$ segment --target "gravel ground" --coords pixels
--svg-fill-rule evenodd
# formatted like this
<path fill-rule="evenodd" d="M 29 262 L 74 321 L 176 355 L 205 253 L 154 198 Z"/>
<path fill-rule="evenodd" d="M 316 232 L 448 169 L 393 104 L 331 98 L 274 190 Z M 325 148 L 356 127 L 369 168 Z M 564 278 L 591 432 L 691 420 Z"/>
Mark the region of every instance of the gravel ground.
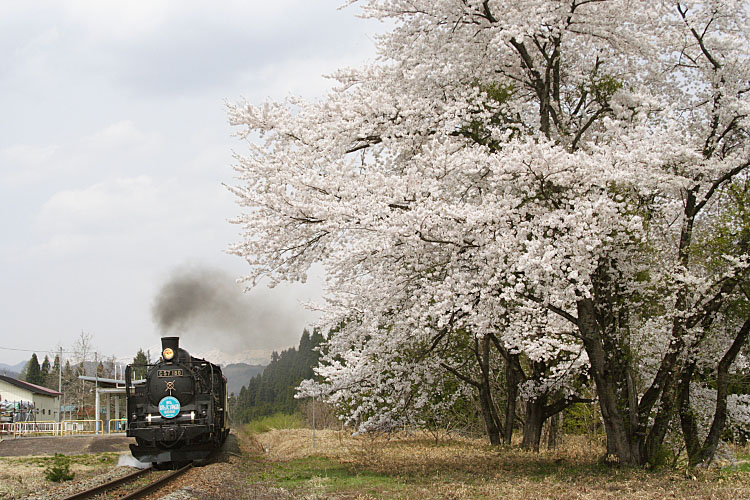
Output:
<path fill-rule="evenodd" d="M 246 478 L 253 473 L 254 467 L 251 456 L 247 454 L 247 450 L 242 450 L 238 439 L 235 434 L 230 434 L 224 446 L 217 456 L 214 462 L 191 470 L 148 498 L 148 500 L 280 500 L 297 498 L 284 489 L 258 484 L 248 485 Z"/>
<path fill-rule="evenodd" d="M 231 433 L 224 446 L 211 463 L 190 470 L 163 488 L 149 496 L 147 500 L 267 500 L 300 498 L 283 489 L 261 484 L 248 485 L 247 479 L 258 470 L 259 466 L 253 459 L 253 454 L 241 449 L 239 439 Z M 20 450 L 16 448 L 5 461 L 13 461 L 12 469 L 5 471 L 0 470 L 0 500 L 56 500 L 129 474 L 137 469 L 130 466 L 112 466 L 111 457 L 108 464 L 90 465 L 86 468 L 73 462 L 70 470 L 76 470 L 75 480 L 58 484 L 44 480 L 44 468 L 36 462 L 36 457 L 41 457 L 40 447 L 53 449 L 53 440 L 31 442 L 25 440 L 23 449 L 35 450 L 37 456 L 19 456 Z M 92 444 L 87 440 L 66 441 L 58 450 L 73 454 L 84 455 Z M 14 487 L 18 474 L 24 474 L 23 489 Z M 121 457 L 120 464 L 133 463 L 128 453 Z M 104 441 L 99 441 L 97 448 L 109 448 Z M 100 455 L 92 455 L 92 462 L 98 462 Z"/>
<path fill-rule="evenodd" d="M 81 491 L 89 489 L 112 480 L 126 475 L 132 473 L 135 469 L 128 467 L 116 467 L 116 468 L 90 478 L 80 479 L 58 485 L 51 487 L 47 486 L 41 491 L 32 494 L 26 497 L 26 500 L 57 500 Z"/>
<path fill-rule="evenodd" d="M 247 479 L 257 473 L 262 467 L 257 458 L 257 450 L 243 450 L 236 434 L 230 434 L 224 446 L 211 463 L 190 470 L 163 488 L 149 496 L 148 500 L 267 500 L 305 498 L 284 489 L 264 484 L 248 484 Z M 16 441 L 13 451 L 5 450 L 11 457 L 0 460 L 13 461 L 12 470 L 0 471 L 0 500 L 56 500 L 132 473 L 136 468 L 129 466 L 112 466 L 111 454 L 108 463 L 82 465 L 73 463 L 70 470 L 76 470 L 75 480 L 58 484 L 44 480 L 44 468 L 34 461 L 41 456 L 40 449 L 54 451 L 56 440 L 33 440 Z M 128 443 L 102 440 L 94 441 L 76 438 L 62 442 L 56 452 L 81 455 L 92 454 L 93 463 L 106 455 L 96 455 L 94 449 L 108 450 L 121 448 Z M 133 463 L 129 453 L 122 452 L 120 464 Z M 35 451 L 36 457 L 19 455 L 21 448 Z M 22 489 L 13 486 L 22 472 L 24 476 Z"/>

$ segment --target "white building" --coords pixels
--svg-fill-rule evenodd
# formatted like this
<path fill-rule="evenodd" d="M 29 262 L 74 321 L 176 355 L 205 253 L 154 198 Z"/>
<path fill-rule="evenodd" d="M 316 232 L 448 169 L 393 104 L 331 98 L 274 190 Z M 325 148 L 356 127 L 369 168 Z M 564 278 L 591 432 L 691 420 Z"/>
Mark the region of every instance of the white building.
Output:
<path fill-rule="evenodd" d="M 60 392 L 3 375 L 0 375 L 0 401 L 3 402 L 33 404 L 34 412 L 33 419 L 37 421 L 58 421 L 60 408 Z"/>

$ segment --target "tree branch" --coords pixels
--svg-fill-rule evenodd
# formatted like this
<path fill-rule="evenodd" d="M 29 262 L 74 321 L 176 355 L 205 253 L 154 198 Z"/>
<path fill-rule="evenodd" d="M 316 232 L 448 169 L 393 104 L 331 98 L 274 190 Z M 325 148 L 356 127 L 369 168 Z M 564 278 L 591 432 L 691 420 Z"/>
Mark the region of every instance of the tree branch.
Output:
<path fill-rule="evenodd" d="M 447 370 L 463 381 L 477 388 L 477 389 L 481 388 L 481 384 L 466 376 L 462 374 L 452 367 L 442 361 L 440 364 L 443 368 Z"/>
<path fill-rule="evenodd" d="M 524 297 L 532 301 L 541 305 L 556 314 L 567 320 L 573 324 L 579 326 L 578 318 L 571 314 L 558 307 L 551 304 L 546 304 L 539 298 L 529 295 L 525 295 Z"/>

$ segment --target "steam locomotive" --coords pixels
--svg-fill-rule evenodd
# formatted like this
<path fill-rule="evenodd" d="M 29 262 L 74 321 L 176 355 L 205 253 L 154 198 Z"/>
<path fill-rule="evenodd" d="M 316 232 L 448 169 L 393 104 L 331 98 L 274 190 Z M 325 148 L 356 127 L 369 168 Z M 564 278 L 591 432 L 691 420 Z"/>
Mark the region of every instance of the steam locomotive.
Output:
<path fill-rule="evenodd" d="M 226 378 L 222 374 L 221 367 L 205 360 L 193 357 L 179 346 L 179 337 L 163 337 L 161 357 L 156 364 L 148 365 L 146 380 L 132 380 L 134 365 L 127 365 L 125 373 L 128 423 L 126 436 L 135 437 L 136 443 L 130 445 L 132 455 L 139 461 L 162 465 L 203 461 L 223 444 L 229 432 L 229 409 Z"/>

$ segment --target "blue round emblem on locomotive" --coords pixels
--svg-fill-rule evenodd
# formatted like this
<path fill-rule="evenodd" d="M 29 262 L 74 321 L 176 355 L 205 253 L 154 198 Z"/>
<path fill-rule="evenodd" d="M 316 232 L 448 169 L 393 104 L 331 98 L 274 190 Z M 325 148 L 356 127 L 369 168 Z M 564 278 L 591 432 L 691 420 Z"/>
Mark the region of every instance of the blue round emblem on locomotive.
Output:
<path fill-rule="evenodd" d="M 161 399 L 158 406 L 159 412 L 163 417 L 168 419 L 176 417 L 179 414 L 181 406 L 179 401 L 175 397 L 171 396 L 168 396 Z"/>

